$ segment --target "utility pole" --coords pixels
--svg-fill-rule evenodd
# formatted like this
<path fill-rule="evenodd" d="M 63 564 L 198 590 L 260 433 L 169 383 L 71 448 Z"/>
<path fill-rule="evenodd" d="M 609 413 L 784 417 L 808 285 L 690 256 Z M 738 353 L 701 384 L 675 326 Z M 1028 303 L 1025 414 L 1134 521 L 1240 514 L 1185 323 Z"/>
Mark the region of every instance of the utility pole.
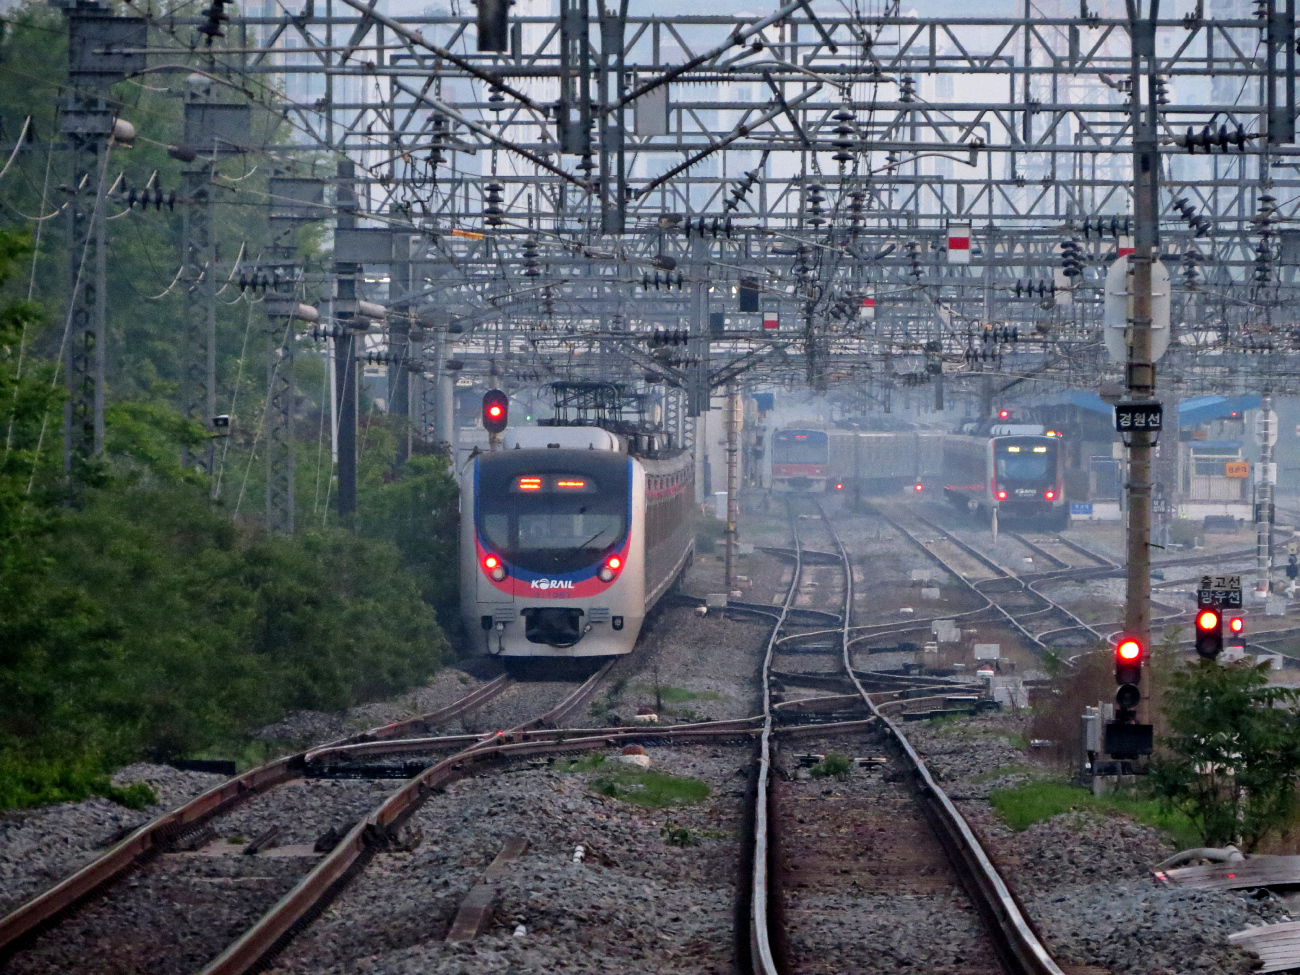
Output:
<path fill-rule="evenodd" d="M 184 286 L 184 320 L 187 360 L 184 381 L 186 418 L 202 425 L 209 434 L 208 444 L 195 456 L 186 448 L 183 463 L 210 475 L 213 471 L 214 449 L 212 419 L 216 412 L 216 305 L 215 288 L 216 266 L 213 233 L 213 200 L 211 189 L 213 166 L 210 161 L 183 171 L 182 260 L 182 282 Z"/>
<path fill-rule="evenodd" d="M 1127 0 L 1132 51 L 1130 81 L 1130 96 L 1133 143 L 1135 250 L 1131 256 L 1133 311 L 1129 323 L 1126 371 L 1127 398 L 1131 402 L 1150 401 L 1155 394 L 1155 368 L 1152 352 L 1152 268 L 1158 241 L 1159 164 L 1156 109 L 1155 38 L 1159 0 L 1149 0 L 1146 17 L 1140 16 L 1139 0 Z M 1129 459 L 1125 633 L 1145 647 L 1150 647 L 1150 566 L 1152 433 L 1144 429 L 1132 431 Z M 1145 106 L 1142 97 L 1144 80 L 1148 88 Z"/>
<path fill-rule="evenodd" d="M 395 462 L 400 467 L 409 458 L 412 438 L 411 415 L 410 368 L 412 353 L 411 329 L 413 313 L 410 301 L 411 287 L 410 234 L 403 232 L 394 237 L 393 261 L 390 271 L 389 301 L 407 299 L 399 304 L 393 304 L 388 321 L 388 388 L 389 395 L 388 412 L 401 420 Z"/>
<path fill-rule="evenodd" d="M 336 262 L 334 266 L 336 281 L 336 391 L 338 406 L 338 431 L 337 502 L 339 515 L 345 517 L 355 513 L 357 501 L 356 485 L 357 451 L 358 390 L 357 334 L 354 328 L 357 302 L 356 284 L 357 264 Z M 354 164 L 349 160 L 337 164 L 338 185 L 336 189 L 337 227 L 341 229 L 355 229 L 357 200 L 353 184 Z"/>
<path fill-rule="evenodd" d="M 64 467 L 67 471 L 103 452 L 106 349 L 106 246 L 103 208 L 109 137 L 114 122 L 102 97 L 75 95 L 61 117 L 61 129 L 69 138 L 72 167 L 67 216 L 69 306 L 64 368 L 68 397 L 64 407 Z"/>
<path fill-rule="evenodd" d="M 1277 416 L 1273 409 L 1272 395 L 1266 391 L 1261 398 L 1255 437 L 1260 447 L 1260 458 L 1256 471 L 1256 493 L 1254 514 L 1257 533 L 1257 566 L 1256 599 L 1265 601 L 1271 592 L 1271 571 L 1273 560 L 1272 531 L 1274 518 L 1274 486 L 1276 482 L 1276 465 L 1273 459 L 1273 449 L 1277 439 Z"/>
<path fill-rule="evenodd" d="M 64 412 L 64 468 L 70 473 L 80 463 L 102 453 L 104 435 L 107 293 L 104 209 L 108 156 L 114 140 L 129 142 L 134 136 L 134 127 L 115 116 L 104 96 L 107 88 L 127 75 L 146 68 L 147 23 L 141 17 L 115 17 L 109 5 L 85 0 L 66 8 L 68 27 L 68 68 L 73 92 L 63 106 L 59 132 L 67 137 L 71 167 L 67 193 L 68 301 L 65 324 L 64 368 L 68 397 Z"/>
<path fill-rule="evenodd" d="M 739 435 L 743 422 L 743 413 L 738 384 L 733 380 L 728 385 L 726 419 L 727 497 L 727 518 L 725 560 L 725 589 L 729 594 L 733 588 L 735 547 L 739 512 L 738 489 L 738 465 Z"/>
<path fill-rule="evenodd" d="M 292 535 L 294 531 L 296 501 L 295 484 L 295 454 L 296 336 L 293 322 L 298 303 L 295 297 L 290 296 L 282 315 L 268 305 L 269 319 L 267 371 L 269 410 L 266 418 L 267 488 L 267 526 L 273 530 Z"/>

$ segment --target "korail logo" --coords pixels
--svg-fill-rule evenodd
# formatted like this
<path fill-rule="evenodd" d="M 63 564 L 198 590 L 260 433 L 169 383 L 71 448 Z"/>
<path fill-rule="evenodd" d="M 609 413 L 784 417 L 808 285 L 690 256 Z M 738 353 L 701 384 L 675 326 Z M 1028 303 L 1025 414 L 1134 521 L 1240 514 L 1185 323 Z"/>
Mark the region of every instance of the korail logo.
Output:
<path fill-rule="evenodd" d="M 570 580 L 563 580 L 547 579 L 543 578 L 530 581 L 530 588 L 535 590 L 568 589 L 574 589 L 574 583 Z"/>

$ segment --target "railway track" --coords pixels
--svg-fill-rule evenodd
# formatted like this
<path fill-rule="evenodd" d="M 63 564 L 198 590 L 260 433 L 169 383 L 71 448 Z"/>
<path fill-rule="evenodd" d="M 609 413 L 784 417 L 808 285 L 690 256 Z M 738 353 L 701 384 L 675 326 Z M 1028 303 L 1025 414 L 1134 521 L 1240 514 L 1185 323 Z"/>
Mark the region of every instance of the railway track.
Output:
<path fill-rule="evenodd" d="M 601 734 L 601 741 L 644 734 L 644 729 L 603 729 L 585 734 L 550 730 L 561 725 L 589 698 L 613 661 L 569 693 L 560 704 L 505 732 L 482 735 L 419 737 L 491 701 L 512 686 L 505 675 L 479 688 L 445 708 L 412 719 L 383 726 L 283 758 L 244 773 L 143 826 L 92 863 L 0 919 L 0 960 L 21 967 L 25 949 L 39 950 L 44 939 L 73 937 L 62 929 L 81 909 L 114 890 L 114 882 L 140 870 L 196 833 L 201 838 L 216 818 L 229 815 L 245 803 L 293 780 L 331 777 L 331 771 L 381 756 L 420 755 L 422 772 L 353 825 L 333 846 L 261 919 L 205 967 L 187 963 L 196 950 L 169 944 L 186 954 L 170 963 L 170 970 L 249 971 L 283 946 L 291 934 L 306 924 L 377 851 L 400 843 L 400 825 L 430 794 L 436 783 L 469 774 L 507 755 L 542 753 L 592 747 L 590 734 Z M 677 740 L 715 740 L 719 735 L 748 733 L 740 724 L 721 727 L 673 729 Z M 114 922 L 110 903 L 88 921 L 91 935 L 101 939 L 113 923 L 131 923 L 125 917 Z M 374 779 L 374 768 L 360 768 L 361 774 L 342 777 Z M 451 757 L 440 762 L 425 757 L 452 751 Z M 160 959 L 149 956 L 147 965 L 156 970 Z M 113 944 L 131 940 L 110 935 Z"/>
<path fill-rule="evenodd" d="M 839 627 L 785 634 L 791 602 L 800 590 L 803 547 L 797 523 L 792 520 L 794 570 L 786 597 L 775 617 L 763 663 L 763 708 L 750 901 L 751 968 L 756 974 L 840 972 L 860 967 L 864 950 L 878 950 L 896 934 L 898 897 L 935 897 L 933 923 L 910 933 L 916 941 L 889 949 L 912 964 L 974 975 L 996 972 L 1042 975 L 1064 975 L 1037 938 L 979 842 L 889 714 L 913 701 L 953 694 L 952 682 L 858 673 L 853 666 L 853 646 L 864 638 L 852 623 L 853 581 L 850 556 L 829 521 L 818 509 L 841 566 Z M 806 729 L 826 741 L 887 742 L 894 753 L 888 762 L 898 775 L 894 784 L 857 775 L 842 787 L 810 789 L 778 781 L 772 772 L 778 761 L 794 759 L 776 751 L 773 734 L 783 714 L 796 710 L 870 716 Z M 839 648 L 840 671 L 777 672 L 772 665 L 778 655 L 830 635 Z M 832 690 L 847 683 L 852 693 L 776 701 L 777 680 Z M 828 914 L 835 929 L 834 941 L 818 937 L 815 920 Z M 896 630 L 911 628 L 911 623 L 893 625 Z"/>
<path fill-rule="evenodd" d="M 67 918 L 73 910 L 104 891 L 116 881 L 207 827 L 215 818 L 301 775 L 306 770 L 307 749 L 244 772 L 140 827 L 84 868 L 0 918 L 0 963 L 34 935 Z M 404 736 L 441 727 L 500 696 L 510 686 L 510 678 L 503 674 L 447 706 L 411 719 L 375 727 L 332 743 L 336 746 L 368 743 L 380 748 Z"/>

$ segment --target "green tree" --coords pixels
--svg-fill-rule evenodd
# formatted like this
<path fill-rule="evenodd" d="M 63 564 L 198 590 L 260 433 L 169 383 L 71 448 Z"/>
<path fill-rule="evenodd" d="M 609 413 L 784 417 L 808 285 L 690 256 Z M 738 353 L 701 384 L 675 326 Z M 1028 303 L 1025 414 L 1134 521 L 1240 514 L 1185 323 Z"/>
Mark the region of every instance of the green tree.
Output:
<path fill-rule="evenodd" d="M 373 486 L 361 496 L 357 522 L 358 529 L 367 536 L 391 542 L 401 553 L 403 566 L 420 578 L 423 599 L 438 610 L 444 628 L 456 628 L 458 620 L 458 572 L 459 488 L 450 470 L 447 458 L 441 455 L 412 456 L 396 478 Z"/>
<path fill-rule="evenodd" d="M 1268 685 L 1267 667 L 1240 663 L 1224 665 L 1204 660 L 1170 674 L 1162 708 L 1170 730 L 1162 742 L 1167 750 L 1154 762 L 1152 783 L 1158 795 L 1193 819 L 1208 844 L 1219 845 L 1236 841 L 1251 850 L 1272 830 L 1284 824 L 1292 814 L 1296 797 L 1296 777 L 1300 769 L 1300 719 L 1293 708 L 1300 698 L 1299 690 Z"/>

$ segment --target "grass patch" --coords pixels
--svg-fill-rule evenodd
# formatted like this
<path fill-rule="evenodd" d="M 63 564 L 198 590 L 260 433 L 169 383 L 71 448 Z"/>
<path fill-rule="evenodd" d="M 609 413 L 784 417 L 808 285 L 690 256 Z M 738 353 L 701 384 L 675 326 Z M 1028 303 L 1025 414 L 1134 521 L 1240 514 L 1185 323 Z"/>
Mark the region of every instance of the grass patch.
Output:
<path fill-rule="evenodd" d="M 699 779 L 675 776 L 651 770 L 642 770 L 633 766 L 615 768 L 605 765 L 606 772 L 592 781 L 593 792 L 643 807 L 656 809 L 685 806 L 703 801 L 711 794 L 708 785 Z"/>
<path fill-rule="evenodd" d="M 606 763 L 606 755 L 601 752 L 592 752 L 582 758 L 567 762 L 557 762 L 556 767 L 559 771 L 576 773 L 594 771 L 604 767 Z"/>
<path fill-rule="evenodd" d="M 989 795 L 989 801 L 1009 827 L 1020 832 L 1034 824 L 1063 813 L 1074 811 L 1123 814 L 1139 822 L 1168 834 L 1181 849 L 1200 845 L 1201 838 L 1193 823 L 1185 814 L 1166 808 L 1156 799 L 1137 793 L 1126 793 L 1095 796 L 1086 789 L 1058 781 L 1042 780 L 1010 788 L 995 790 Z"/>
<path fill-rule="evenodd" d="M 10 759 L 0 759 L 0 808 L 31 808 L 57 803 L 82 801 L 92 796 L 101 796 L 130 809 L 139 810 L 159 802 L 154 790 L 145 783 L 136 783 L 123 787 L 113 787 L 108 776 L 88 763 L 79 765 L 50 762 L 21 762 Z"/>
<path fill-rule="evenodd" d="M 667 704 L 679 704 L 697 700 L 714 701 L 721 700 L 723 695 L 712 691 L 693 691 L 683 688 L 671 686 L 659 686 L 658 691 L 660 700 Z M 655 688 L 651 685 L 638 684 L 635 688 L 645 694 L 655 694 Z"/>

